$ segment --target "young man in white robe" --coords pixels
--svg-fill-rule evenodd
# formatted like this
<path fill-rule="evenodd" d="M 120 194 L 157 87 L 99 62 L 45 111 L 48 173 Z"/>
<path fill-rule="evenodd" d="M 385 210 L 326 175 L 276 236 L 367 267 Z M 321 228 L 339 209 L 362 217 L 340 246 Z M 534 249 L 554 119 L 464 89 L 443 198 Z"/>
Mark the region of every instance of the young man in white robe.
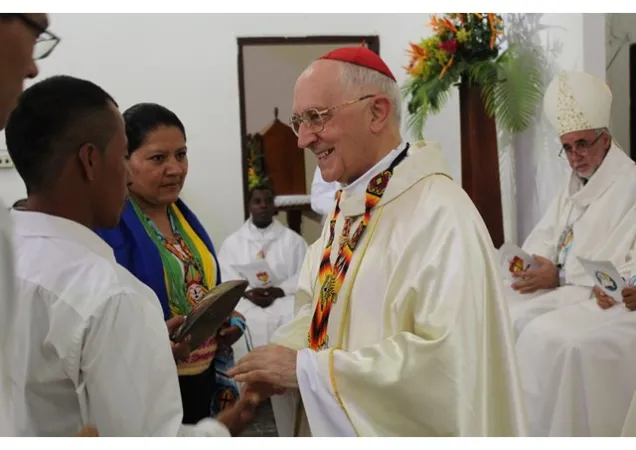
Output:
<path fill-rule="evenodd" d="M 58 75 L 35 84 L 22 94 L 6 128 L 7 148 L 18 172 L 25 183 L 28 196 L 25 209 L 11 211 L 16 260 L 17 317 L 12 332 L 11 375 L 17 432 L 18 436 L 70 436 L 88 424 L 94 425 L 102 436 L 226 436 L 240 432 L 252 416 L 258 399 L 249 394 L 214 419 L 205 419 L 192 426 L 182 425 L 183 412 L 176 367 L 160 303 L 153 291 L 116 262 L 113 251 L 92 229 L 114 227 L 119 221 L 127 194 L 127 145 L 123 119 L 113 98 L 91 82 Z"/>
<path fill-rule="evenodd" d="M 380 57 L 363 46 L 334 50 L 312 64 L 299 78 L 295 86 L 292 124 L 299 137 L 298 145 L 314 152 L 325 182 L 337 181 L 345 185 L 318 241 L 311 246 L 300 275 L 295 318 L 276 333 L 270 346 L 255 349 L 237 363 L 231 374 L 241 382 L 265 382 L 288 391 L 275 399 L 292 407 L 285 423 L 276 422 L 282 435 L 323 436 L 523 436 L 526 431 L 509 318 L 498 266 L 489 234 L 473 203 L 459 185 L 450 178 L 440 145 L 434 142 L 404 143 L 400 134 L 400 89 L 392 73 Z"/>
<path fill-rule="evenodd" d="M 594 279 L 587 274 L 577 258 L 612 262 L 629 280 L 634 275 L 629 267 L 636 238 L 636 165 L 613 140 L 608 130 L 612 95 L 605 83 L 586 73 L 561 72 L 552 82 L 545 93 L 544 105 L 546 114 L 559 134 L 565 155 L 572 168 L 572 174 L 566 185 L 524 244 L 523 249 L 534 256 L 541 266 L 535 270 L 529 270 L 513 281 L 509 299 L 512 318 L 517 337 L 516 348 L 528 414 L 529 429 L 532 436 L 616 436 L 620 434 L 631 397 L 636 386 L 636 360 L 632 355 L 636 340 L 636 317 L 621 305 L 605 311 L 596 304 L 593 294 Z"/>
<path fill-rule="evenodd" d="M 293 317 L 294 297 L 297 289 L 299 273 L 308 248 L 306 241 L 296 232 L 284 226 L 274 218 L 275 210 L 273 192 L 268 186 L 254 186 L 249 192 L 248 209 L 251 217 L 235 232 L 223 242 L 218 255 L 222 280 L 245 279 L 251 284 L 236 308 L 246 319 L 248 331 L 233 347 L 237 361 L 249 351 L 248 343 L 254 346 L 260 346 L 268 344 L 274 332 Z"/>

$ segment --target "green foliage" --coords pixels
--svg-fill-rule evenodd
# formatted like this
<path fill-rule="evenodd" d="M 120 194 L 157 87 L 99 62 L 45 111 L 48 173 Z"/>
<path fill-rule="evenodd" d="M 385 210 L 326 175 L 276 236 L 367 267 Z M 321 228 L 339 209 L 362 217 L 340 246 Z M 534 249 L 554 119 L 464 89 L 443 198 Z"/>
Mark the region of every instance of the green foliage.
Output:
<path fill-rule="evenodd" d="M 412 44 L 410 52 L 412 59 L 407 70 L 411 76 L 402 88 L 402 94 L 408 101 L 408 126 L 418 139 L 422 138 L 424 126 L 429 115 L 439 113 L 448 99 L 451 89 L 463 81 L 480 87 L 487 115 L 496 119 L 499 126 L 508 132 L 517 133 L 526 130 L 533 122 L 537 107 L 543 96 L 544 89 L 539 57 L 528 50 L 513 45 L 499 55 L 499 45 L 492 45 L 503 32 L 503 22 L 497 15 L 459 14 L 446 14 L 444 19 L 433 18 L 432 24 L 436 34 L 416 45 Z M 496 24 L 494 35 L 492 24 Z"/>

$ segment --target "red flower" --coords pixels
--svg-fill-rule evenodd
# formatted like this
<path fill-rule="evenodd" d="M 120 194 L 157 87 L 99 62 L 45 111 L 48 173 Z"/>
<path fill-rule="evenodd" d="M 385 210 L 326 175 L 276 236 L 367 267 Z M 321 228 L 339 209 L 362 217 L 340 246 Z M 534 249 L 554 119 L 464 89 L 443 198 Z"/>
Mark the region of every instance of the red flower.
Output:
<path fill-rule="evenodd" d="M 439 48 L 449 53 L 450 54 L 454 54 L 457 52 L 459 45 L 458 41 L 456 39 L 453 39 L 445 41 L 440 41 L 439 44 Z"/>

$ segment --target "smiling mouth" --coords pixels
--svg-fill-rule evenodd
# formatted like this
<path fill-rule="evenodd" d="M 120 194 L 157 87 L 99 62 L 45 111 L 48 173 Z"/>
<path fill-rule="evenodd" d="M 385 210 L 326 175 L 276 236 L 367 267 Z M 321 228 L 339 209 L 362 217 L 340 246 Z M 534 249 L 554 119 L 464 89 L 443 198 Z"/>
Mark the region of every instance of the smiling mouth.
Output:
<path fill-rule="evenodd" d="M 335 148 L 331 148 L 331 149 L 326 150 L 315 154 L 318 160 L 324 159 L 332 153 L 333 153 L 334 149 Z"/>

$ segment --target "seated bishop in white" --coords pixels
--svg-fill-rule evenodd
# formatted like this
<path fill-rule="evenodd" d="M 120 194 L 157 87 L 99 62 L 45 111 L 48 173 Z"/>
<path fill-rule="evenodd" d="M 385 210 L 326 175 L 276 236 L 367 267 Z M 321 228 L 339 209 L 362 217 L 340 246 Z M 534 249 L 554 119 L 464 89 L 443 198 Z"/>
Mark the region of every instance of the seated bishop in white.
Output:
<path fill-rule="evenodd" d="M 266 345 L 275 331 L 293 317 L 293 305 L 298 283 L 298 277 L 308 246 L 305 240 L 297 233 L 278 222 L 274 217 L 275 210 L 272 190 L 264 186 L 258 186 L 250 190 L 248 205 L 250 218 L 235 232 L 226 239 L 220 249 L 218 257 L 223 281 L 234 279 L 246 279 L 250 285 L 244 298 L 239 301 L 236 310 L 245 316 L 248 329 L 243 338 L 233 346 L 237 360 L 247 353 L 251 346 Z"/>
<path fill-rule="evenodd" d="M 620 434 L 636 383 L 636 358 L 632 356 L 636 341 L 636 317 L 621 305 L 606 311 L 600 308 L 592 294 L 594 279 L 586 273 L 577 257 L 612 262 L 628 281 L 635 274 L 632 254 L 636 237 L 636 166 L 613 140 L 608 130 L 612 94 L 603 82 L 587 74 L 563 72 L 559 74 L 545 92 L 545 111 L 559 133 L 565 155 L 573 171 L 568 183 L 524 244 L 524 250 L 536 256 L 541 267 L 512 282 L 519 291 L 510 294 L 510 311 L 517 336 L 516 351 L 521 376 L 530 434 L 534 436 L 616 436 Z"/>
<path fill-rule="evenodd" d="M 528 254 L 534 255 L 539 267 L 522 273 L 520 277 L 507 280 L 510 309 L 516 336 L 520 335 L 529 322 L 543 314 L 569 304 L 590 301 L 592 282 L 579 262 L 578 257 L 594 260 L 606 260 L 621 264 L 630 248 L 636 231 L 635 224 L 625 219 L 626 214 L 636 205 L 636 166 L 610 135 L 609 128 L 612 94 L 604 82 L 586 73 L 578 72 L 560 72 L 546 90 L 544 101 L 545 113 L 560 137 L 562 147 L 560 153 L 568 162 L 572 170 L 571 175 L 540 221 L 527 238 L 522 247 Z"/>

